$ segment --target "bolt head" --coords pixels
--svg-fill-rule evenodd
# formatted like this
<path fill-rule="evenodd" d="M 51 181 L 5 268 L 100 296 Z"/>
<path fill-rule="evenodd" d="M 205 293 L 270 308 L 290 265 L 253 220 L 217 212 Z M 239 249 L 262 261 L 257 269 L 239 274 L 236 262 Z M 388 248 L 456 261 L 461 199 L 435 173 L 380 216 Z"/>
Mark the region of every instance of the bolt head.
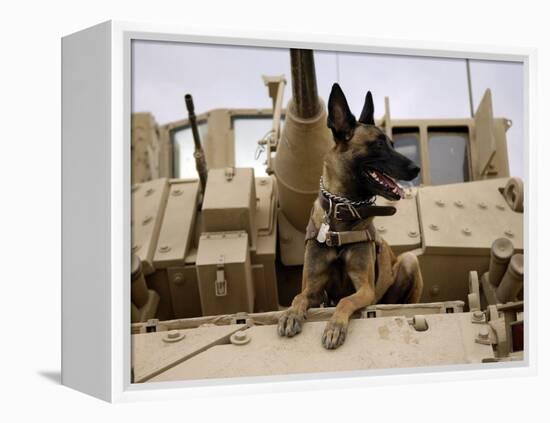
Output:
<path fill-rule="evenodd" d="M 435 224 L 431 224 L 430 223 L 429 228 L 435 231 L 439 230 L 439 226 Z"/>
<path fill-rule="evenodd" d="M 244 331 L 240 331 L 236 332 L 231 336 L 230 340 L 232 344 L 237 345 L 243 345 L 248 343 L 251 339 L 249 335 Z"/>
<path fill-rule="evenodd" d="M 445 206 L 445 202 L 442 200 L 436 200 L 436 202 L 435 202 L 437 206 L 442 207 L 443 207 Z"/>
<path fill-rule="evenodd" d="M 408 232 L 408 236 L 412 238 L 416 238 L 418 236 L 418 232 L 413 230 L 412 230 Z"/>
<path fill-rule="evenodd" d="M 469 236 L 473 233 L 472 232 L 468 227 L 464 227 L 462 230 L 463 234 L 467 236 Z"/>
<path fill-rule="evenodd" d="M 481 202 L 477 204 L 479 205 L 478 206 L 479 208 L 484 210 L 487 209 L 488 206 L 487 205 L 485 202 Z"/>
<path fill-rule="evenodd" d="M 167 338 L 172 339 L 174 339 L 178 337 L 179 335 L 179 331 L 177 330 L 171 330 L 166 334 Z"/>
<path fill-rule="evenodd" d="M 503 205 L 499 204 L 495 206 L 497 207 L 496 208 L 501 211 L 504 211 L 505 209 L 505 207 Z"/>
<path fill-rule="evenodd" d="M 171 247 L 169 246 L 164 245 L 164 246 L 159 247 L 159 252 L 164 253 L 169 252 L 171 249 Z"/>
<path fill-rule="evenodd" d="M 173 343 L 182 340 L 185 336 L 186 335 L 178 330 L 171 330 L 166 333 L 162 339 L 164 342 L 169 343 Z"/>
<path fill-rule="evenodd" d="M 514 235 L 513 231 L 510 229 L 506 229 L 504 232 L 504 234 L 508 237 L 513 237 Z"/>
<path fill-rule="evenodd" d="M 463 208 L 464 207 L 464 203 L 460 200 L 458 200 L 454 202 L 455 206 L 459 208 Z"/>
<path fill-rule="evenodd" d="M 478 310 L 476 310 L 475 312 L 474 310 L 473 316 L 475 320 L 482 320 L 484 316 L 484 313 L 482 311 Z"/>
<path fill-rule="evenodd" d="M 481 328 L 478 335 L 480 339 L 488 339 L 489 335 L 489 329 L 485 326 Z"/>

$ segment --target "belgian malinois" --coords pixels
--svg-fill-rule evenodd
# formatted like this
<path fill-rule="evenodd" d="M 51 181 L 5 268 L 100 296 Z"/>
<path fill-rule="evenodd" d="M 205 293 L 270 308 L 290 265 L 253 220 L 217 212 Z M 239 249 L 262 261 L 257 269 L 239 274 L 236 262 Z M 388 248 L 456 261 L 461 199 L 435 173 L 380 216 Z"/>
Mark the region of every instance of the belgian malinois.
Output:
<path fill-rule="evenodd" d="M 375 303 L 414 303 L 419 301 L 422 292 L 423 282 L 417 257 L 412 253 L 404 253 L 396 257 L 389 246 L 376 232 L 372 222 L 375 216 L 395 214 L 395 208 L 390 206 L 375 206 L 374 201 L 377 195 L 396 202 L 404 196 L 404 191 L 395 180 L 413 180 L 421 170 L 417 165 L 394 149 L 393 143 L 379 127 L 375 126 L 372 93 L 368 92 L 358 122 L 350 110 L 343 92 L 338 84 L 334 84 L 329 97 L 327 123 L 333 134 L 334 146 L 325 157 L 319 195 L 313 205 L 310 222 L 307 229 L 302 287 L 302 292 L 295 297 L 291 305 L 279 318 L 278 331 L 281 336 L 291 337 L 301 332 L 308 308 L 316 306 L 327 299 L 337 306 L 324 331 L 322 343 L 326 349 L 335 349 L 344 343 L 350 317 L 355 311 Z"/>

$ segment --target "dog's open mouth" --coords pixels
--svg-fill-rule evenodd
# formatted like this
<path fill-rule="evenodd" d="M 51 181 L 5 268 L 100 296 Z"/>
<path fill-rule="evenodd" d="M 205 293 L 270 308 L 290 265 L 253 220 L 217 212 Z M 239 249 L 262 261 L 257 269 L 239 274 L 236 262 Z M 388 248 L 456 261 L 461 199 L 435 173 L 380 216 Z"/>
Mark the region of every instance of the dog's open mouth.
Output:
<path fill-rule="evenodd" d="M 367 169 L 366 174 L 371 182 L 376 185 L 380 190 L 381 195 L 389 199 L 394 200 L 398 200 L 404 197 L 404 190 L 393 178 L 386 174 L 378 170 L 372 169 Z"/>

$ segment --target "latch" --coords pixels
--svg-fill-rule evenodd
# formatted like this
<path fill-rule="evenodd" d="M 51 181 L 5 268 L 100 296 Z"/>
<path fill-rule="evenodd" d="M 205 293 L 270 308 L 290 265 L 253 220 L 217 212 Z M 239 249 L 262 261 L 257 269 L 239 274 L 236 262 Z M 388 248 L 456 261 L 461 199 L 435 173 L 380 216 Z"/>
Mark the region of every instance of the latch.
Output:
<path fill-rule="evenodd" d="M 215 296 L 227 296 L 227 281 L 225 278 L 225 270 L 224 272 L 225 259 L 223 255 L 220 255 L 218 261 L 216 274 L 215 289 Z"/>

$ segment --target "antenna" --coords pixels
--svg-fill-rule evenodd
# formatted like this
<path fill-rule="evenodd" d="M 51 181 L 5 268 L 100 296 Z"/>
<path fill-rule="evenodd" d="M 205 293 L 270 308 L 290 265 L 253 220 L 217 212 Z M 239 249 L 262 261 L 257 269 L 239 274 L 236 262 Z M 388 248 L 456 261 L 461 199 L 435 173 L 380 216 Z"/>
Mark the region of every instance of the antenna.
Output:
<path fill-rule="evenodd" d="M 473 96 L 472 93 L 471 75 L 470 68 L 470 61 L 467 57 L 466 60 L 466 68 L 467 74 L 468 92 L 469 98 L 470 114 L 473 119 L 474 116 Z"/>

